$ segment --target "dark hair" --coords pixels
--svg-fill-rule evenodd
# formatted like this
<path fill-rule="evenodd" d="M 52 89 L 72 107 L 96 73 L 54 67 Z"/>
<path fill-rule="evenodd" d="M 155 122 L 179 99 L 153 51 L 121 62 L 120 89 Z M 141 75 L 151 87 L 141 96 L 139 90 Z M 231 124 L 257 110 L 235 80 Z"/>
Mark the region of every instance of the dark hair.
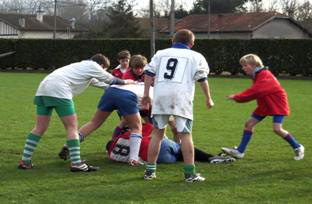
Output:
<path fill-rule="evenodd" d="M 99 64 L 99 65 L 103 65 L 104 68 L 109 68 L 110 66 L 110 62 L 108 58 L 102 54 L 99 53 L 94 55 L 91 58 L 91 60 Z"/>
<path fill-rule="evenodd" d="M 193 43 L 195 38 L 193 32 L 187 29 L 180 29 L 182 30 L 178 30 L 174 35 L 172 39 L 172 42 L 175 43 L 180 43 L 188 45 Z"/>
<path fill-rule="evenodd" d="M 129 51 L 127 50 L 123 50 L 119 52 L 117 56 L 117 58 L 118 60 L 128 58 L 130 59 L 131 55 Z"/>

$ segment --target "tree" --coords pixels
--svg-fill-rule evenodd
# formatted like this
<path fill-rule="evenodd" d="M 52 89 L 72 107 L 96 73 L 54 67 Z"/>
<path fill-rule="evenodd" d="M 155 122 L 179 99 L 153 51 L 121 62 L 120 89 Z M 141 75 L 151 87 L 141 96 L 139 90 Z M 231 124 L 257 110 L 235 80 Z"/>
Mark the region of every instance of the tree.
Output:
<path fill-rule="evenodd" d="M 298 6 L 298 11 L 296 17 L 297 20 L 300 21 L 311 20 L 312 18 L 312 3 L 307 0 L 303 3 L 304 4 Z"/>
<path fill-rule="evenodd" d="M 183 6 L 181 4 L 179 8 L 175 10 L 175 18 L 179 19 L 184 17 L 188 15 L 189 14 L 188 11 L 184 10 Z"/>
<path fill-rule="evenodd" d="M 193 5 L 193 7 L 190 12 L 192 14 L 206 14 L 208 13 L 208 9 L 209 1 L 210 1 L 210 12 L 213 13 L 231 13 L 236 12 L 240 10 L 244 9 L 244 5 L 248 0 L 196 0 Z"/>
<path fill-rule="evenodd" d="M 141 37 L 142 33 L 139 23 L 135 18 L 134 13 L 133 15 L 132 5 L 126 2 L 128 1 L 124 0 L 118 0 L 118 2 L 113 4 L 108 10 L 108 16 L 110 19 L 110 21 L 107 32 L 110 38 L 116 38 L 137 37 Z"/>
<path fill-rule="evenodd" d="M 298 2 L 295 0 L 281 0 L 280 3 L 282 8 L 282 12 L 287 15 L 294 18 L 296 14 L 296 13 L 298 10 Z"/>

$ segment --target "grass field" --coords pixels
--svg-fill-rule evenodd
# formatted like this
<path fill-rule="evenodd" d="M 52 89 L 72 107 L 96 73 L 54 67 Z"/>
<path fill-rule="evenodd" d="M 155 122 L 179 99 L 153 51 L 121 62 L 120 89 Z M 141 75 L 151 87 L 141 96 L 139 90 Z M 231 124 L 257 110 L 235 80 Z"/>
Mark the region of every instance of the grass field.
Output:
<path fill-rule="evenodd" d="M 245 158 L 232 164 L 218 165 L 212 165 L 205 163 L 197 163 L 197 169 L 206 178 L 206 182 L 189 184 L 183 181 L 183 163 L 178 163 L 174 165 L 158 165 L 157 179 L 150 182 L 142 180 L 144 167 L 130 167 L 126 164 L 114 163 L 108 160 L 104 150 L 104 146 L 111 136 L 111 132 L 118 122 L 118 117 L 112 117 L 98 130 L 83 143 L 81 147 L 82 157 L 88 160 L 90 164 L 94 164 L 101 167 L 100 171 L 92 173 L 70 173 L 68 167 L 70 162 L 65 162 L 59 159 L 57 155 L 65 140 L 65 132 L 61 123 L 54 115 L 50 127 L 42 139 L 33 157 L 34 169 L 26 171 L 16 169 L 20 159 L 26 136 L 33 126 L 35 117 L 35 106 L 31 103 L 37 87 L 44 74 L 6 73 L 0 73 L 0 184 L 0 203 L 141 203 L 294 203 L 312 203 L 312 159 L 311 155 L 312 143 L 311 139 L 312 105 L 312 81 L 292 80 L 281 80 L 282 84 L 288 93 L 292 114 L 284 121 L 284 127 L 291 132 L 306 148 L 305 160 L 293 161 L 293 151 L 285 141 L 274 135 L 272 131 L 272 122 L 270 117 L 258 125 L 246 152 Z M 195 145 L 211 153 L 218 153 L 222 146 L 233 146 L 239 144 L 244 122 L 255 107 L 256 103 L 236 104 L 225 100 L 225 96 L 242 90 L 250 85 L 250 79 L 210 78 L 211 91 L 216 105 L 212 110 L 205 110 L 203 97 L 198 86 L 195 101 L 195 115 L 193 131 Z M 90 87 L 86 92 L 75 98 L 75 102 L 80 126 L 88 121 L 95 111 L 98 100 L 102 93 L 100 89 Z"/>

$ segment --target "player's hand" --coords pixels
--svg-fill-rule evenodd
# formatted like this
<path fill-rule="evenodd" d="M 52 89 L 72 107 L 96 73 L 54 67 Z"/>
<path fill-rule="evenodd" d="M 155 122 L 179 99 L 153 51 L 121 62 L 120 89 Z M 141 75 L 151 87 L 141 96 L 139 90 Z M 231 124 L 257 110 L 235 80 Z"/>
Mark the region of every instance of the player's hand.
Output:
<path fill-rule="evenodd" d="M 143 96 L 141 102 L 141 109 L 146 110 L 148 110 L 150 108 L 151 104 L 151 98 L 148 96 Z"/>
<path fill-rule="evenodd" d="M 212 108 L 214 105 L 214 103 L 212 99 L 207 99 L 206 101 L 206 105 L 208 109 Z"/>
<path fill-rule="evenodd" d="M 130 84 L 134 84 L 138 82 L 132 80 L 126 79 L 125 81 L 124 79 L 125 85 Z"/>
<path fill-rule="evenodd" d="M 234 100 L 235 94 L 233 94 L 226 97 L 228 100 Z"/>
<path fill-rule="evenodd" d="M 130 166 L 139 166 L 144 165 L 144 163 L 138 160 L 134 160 L 130 159 L 128 162 Z"/>

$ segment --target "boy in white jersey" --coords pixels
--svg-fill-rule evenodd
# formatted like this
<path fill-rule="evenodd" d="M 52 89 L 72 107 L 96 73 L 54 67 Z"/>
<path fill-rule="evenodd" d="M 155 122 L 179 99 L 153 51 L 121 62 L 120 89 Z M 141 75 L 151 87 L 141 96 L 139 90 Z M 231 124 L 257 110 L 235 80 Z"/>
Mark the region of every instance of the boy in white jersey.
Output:
<path fill-rule="evenodd" d="M 172 47 L 157 52 L 153 57 L 150 63 L 145 66 L 145 87 L 144 96 L 142 99 L 142 108 L 148 108 L 151 103 L 149 89 L 154 80 L 154 93 L 152 106 L 153 124 L 155 128 L 152 133 L 152 138 L 148 152 L 148 161 L 147 168 L 144 175 L 144 179 L 149 180 L 156 178 L 156 161 L 159 153 L 161 140 L 163 139 L 166 126 L 171 115 L 176 118 L 176 126 L 179 138 L 181 139 L 182 151 L 185 165 L 184 167 L 185 181 L 189 182 L 206 180 L 198 174 L 196 174 L 194 162 L 194 148 L 192 138 L 193 103 L 195 87 L 195 81 L 199 82 L 206 99 L 206 105 L 209 110 L 214 104 L 211 98 L 207 78 L 209 71 L 208 61 L 199 53 L 189 49 L 194 45 L 195 36 L 190 30 L 184 29 L 179 31 L 173 36 L 172 43 Z"/>
<path fill-rule="evenodd" d="M 91 83 L 100 84 L 99 82 L 104 82 L 108 84 L 124 84 L 133 83 L 133 80 L 122 80 L 115 77 L 103 69 L 108 68 L 110 64 L 108 58 L 101 54 L 95 54 L 90 60 L 86 60 L 68 65 L 60 68 L 45 77 L 43 81 L 40 84 L 35 97 L 34 102 L 37 108 L 37 118 L 36 125 L 27 138 L 23 153 L 22 160 L 20 160 L 18 168 L 23 169 L 31 169 L 33 166 L 31 162 L 31 158 L 36 147 L 41 137 L 48 128 L 53 109 L 55 109 L 59 117 L 63 123 L 67 133 L 67 144 L 69 148 L 69 152 L 71 161 L 71 165 L 70 170 L 73 172 L 82 171 L 84 172 L 97 170 L 97 167 L 90 166 L 82 162 L 80 156 L 80 145 L 78 135 L 78 123 L 72 96 L 77 95 L 86 89 Z"/>

